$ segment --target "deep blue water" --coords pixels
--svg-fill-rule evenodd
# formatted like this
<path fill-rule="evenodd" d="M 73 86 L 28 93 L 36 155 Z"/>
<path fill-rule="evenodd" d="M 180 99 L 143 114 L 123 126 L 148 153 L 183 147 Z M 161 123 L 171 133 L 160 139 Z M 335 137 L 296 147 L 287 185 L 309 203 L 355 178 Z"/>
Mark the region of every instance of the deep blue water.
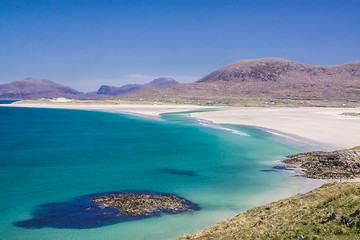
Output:
<path fill-rule="evenodd" d="M 1 192 L 0 207 L 2 215 L 0 219 L 0 239 L 165 239 L 196 231 L 209 226 L 224 218 L 228 218 L 257 205 L 291 195 L 302 187 L 301 179 L 289 177 L 289 172 L 274 168 L 276 160 L 281 160 L 282 156 L 303 150 L 289 145 L 285 140 L 257 129 L 242 126 L 201 124 L 196 119 L 190 119 L 180 114 L 162 114 L 162 120 L 146 119 L 128 115 L 88 111 L 0 107 L 0 182 Z M 81 218 L 79 225 L 88 227 L 68 227 L 69 220 L 63 210 L 84 205 L 84 196 L 105 192 L 122 192 L 124 191 L 143 191 L 172 193 L 185 198 L 199 206 L 201 210 L 168 215 L 164 214 L 132 221 L 119 222 L 101 217 L 106 224 L 99 223 L 92 225 L 90 219 L 98 213 Z M 39 217 L 44 219 L 64 218 L 65 224 L 35 226 L 21 226 L 20 222 Z"/>
<path fill-rule="evenodd" d="M 0 100 L 0 104 L 10 104 L 17 101 L 19 100 Z"/>

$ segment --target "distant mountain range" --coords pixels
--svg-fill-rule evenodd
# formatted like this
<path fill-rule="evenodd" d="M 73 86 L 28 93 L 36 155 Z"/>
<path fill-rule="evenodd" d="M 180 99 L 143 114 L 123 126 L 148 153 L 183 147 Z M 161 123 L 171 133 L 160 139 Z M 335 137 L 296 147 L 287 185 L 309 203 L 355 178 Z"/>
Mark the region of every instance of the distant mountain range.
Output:
<path fill-rule="evenodd" d="M 25 78 L 25 79 L 5 84 L 0 85 L 0 100 L 24 100 L 29 99 L 52 98 L 56 98 L 60 97 L 72 99 L 78 99 L 83 100 L 94 99 L 96 100 L 109 98 L 146 88 L 150 88 L 172 84 L 178 84 L 178 82 L 170 78 L 159 78 L 145 84 L 131 84 L 120 87 L 117 87 L 102 85 L 97 92 L 83 93 L 72 88 L 49 80 L 30 78 Z"/>
<path fill-rule="evenodd" d="M 131 84 L 125 85 L 121 87 L 117 87 L 105 85 L 102 85 L 97 92 L 97 94 L 103 94 L 107 95 L 116 96 L 122 95 L 127 93 L 136 91 L 147 88 L 151 88 L 175 84 L 179 84 L 178 82 L 171 78 L 158 78 L 146 84 Z"/>
<path fill-rule="evenodd" d="M 263 100 L 280 99 L 303 100 L 336 101 L 360 102 L 360 62 L 353 62 L 340 65 L 326 66 L 319 66 L 300 63 L 277 58 L 261 58 L 263 59 L 243 60 L 237 61 L 215 71 L 193 83 L 181 84 L 170 78 L 158 78 L 146 84 L 130 84 L 120 87 L 102 85 L 97 92 L 84 93 L 63 85 L 47 80 L 41 80 L 30 78 L 6 84 L 0 85 L 0 99 L 15 100 L 63 97 L 77 99 L 103 99 L 107 98 L 124 99 L 185 99 L 238 100 Z"/>
<path fill-rule="evenodd" d="M 326 66 L 319 66 L 300 63 L 277 58 L 261 58 L 263 59 L 245 60 L 237 61 L 215 71 L 193 83 L 166 86 L 159 88 L 145 89 L 118 97 L 122 99 L 130 98 L 134 99 L 139 97 L 151 99 L 165 97 L 170 97 L 180 99 L 223 99 L 254 100 L 283 99 L 306 100 L 347 101 L 360 101 L 360 62 L 353 62 L 340 65 Z"/>

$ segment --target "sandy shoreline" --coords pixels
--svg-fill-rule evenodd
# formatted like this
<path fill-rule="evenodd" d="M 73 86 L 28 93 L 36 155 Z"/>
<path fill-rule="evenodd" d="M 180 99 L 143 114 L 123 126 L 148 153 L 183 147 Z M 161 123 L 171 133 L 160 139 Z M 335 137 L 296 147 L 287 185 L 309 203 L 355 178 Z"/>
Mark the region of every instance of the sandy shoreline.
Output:
<path fill-rule="evenodd" d="M 340 115 L 344 112 L 360 112 L 360 108 L 333 108 L 305 107 L 303 108 L 228 108 L 215 112 L 204 112 L 191 114 L 195 117 L 208 120 L 218 124 L 236 124 L 253 126 L 263 128 L 270 131 L 274 129 L 276 134 L 284 134 L 314 144 L 318 145 L 330 150 L 349 148 L 360 145 L 360 117 L 348 116 Z"/>
<path fill-rule="evenodd" d="M 315 107 L 293 108 L 265 108 L 243 107 L 209 107 L 190 105 L 133 105 L 129 104 L 117 105 L 93 105 L 89 104 L 85 105 L 59 104 L 4 104 L 0 106 L 23 107 L 48 108 L 58 108 L 87 110 L 102 111 L 118 113 L 132 113 L 156 117 L 163 113 L 189 111 L 195 111 L 207 109 L 215 109 L 218 111 L 210 111 L 191 113 L 192 117 L 212 122 L 216 124 L 233 124 L 257 127 L 265 130 L 274 134 L 282 135 L 312 144 L 330 150 L 349 148 L 360 145 L 360 117 L 354 116 L 344 116 L 340 113 L 347 112 L 360 112 L 360 108 L 325 108 Z"/>
<path fill-rule="evenodd" d="M 85 110 L 100 111 L 118 113 L 132 113 L 146 115 L 156 117 L 162 113 L 175 112 L 191 111 L 196 110 L 201 110 L 205 108 L 210 108 L 206 107 L 191 105 L 151 105 L 129 104 L 114 105 L 110 104 L 0 104 L 0 106 L 17 107 L 42 108 L 49 108 L 68 109 Z"/>

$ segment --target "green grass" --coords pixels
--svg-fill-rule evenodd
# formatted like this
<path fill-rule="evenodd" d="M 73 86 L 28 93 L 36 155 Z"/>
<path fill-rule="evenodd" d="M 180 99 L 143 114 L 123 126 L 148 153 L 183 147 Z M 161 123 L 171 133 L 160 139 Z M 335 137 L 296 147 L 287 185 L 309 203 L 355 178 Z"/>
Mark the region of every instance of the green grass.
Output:
<path fill-rule="evenodd" d="M 360 116 L 360 113 L 354 112 L 345 112 L 340 115 L 349 116 Z"/>
<path fill-rule="evenodd" d="M 295 196 L 262 206 L 250 209 L 245 213 L 240 214 L 231 219 L 221 221 L 209 228 L 194 234 L 181 237 L 178 239 L 295 239 L 301 235 L 306 239 L 360 239 L 360 217 L 351 217 L 354 221 L 347 225 L 341 224 L 342 217 L 348 217 L 358 209 L 360 208 L 360 183 L 355 183 L 348 183 L 326 184 L 319 188 L 305 194 L 298 194 Z M 329 220 L 332 213 L 335 213 L 340 218 L 335 220 Z"/>

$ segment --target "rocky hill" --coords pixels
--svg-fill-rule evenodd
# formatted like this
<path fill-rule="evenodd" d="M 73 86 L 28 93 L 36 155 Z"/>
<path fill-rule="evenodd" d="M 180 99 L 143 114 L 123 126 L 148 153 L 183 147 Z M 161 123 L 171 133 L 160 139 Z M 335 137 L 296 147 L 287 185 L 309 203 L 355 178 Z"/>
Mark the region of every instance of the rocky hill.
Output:
<path fill-rule="evenodd" d="M 162 98 L 187 99 L 213 99 L 222 101 L 235 99 L 244 100 L 261 100 L 284 99 L 304 100 L 335 101 L 360 101 L 360 62 L 353 62 L 341 65 L 327 66 L 318 66 L 300 63 L 277 58 L 264 58 L 252 60 L 241 60 L 230 64 L 213 72 L 194 83 L 174 85 L 151 89 L 147 89 L 124 95 L 119 98 L 126 98 L 130 99 L 143 98 L 151 99 Z"/>
<path fill-rule="evenodd" d="M 112 96 L 117 96 L 132 92 L 139 90 L 148 88 L 152 88 L 162 86 L 175 84 L 179 84 L 178 82 L 171 78 L 158 78 L 146 84 L 128 84 L 121 87 L 107 86 L 109 85 L 102 85 L 97 92 L 97 94 L 104 94 Z"/>
<path fill-rule="evenodd" d="M 290 83 L 299 84 L 313 82 L 319 84 L 326 84 L 330 82 L 334 82 L 340 79 L 349 82 L 360 79 L 360 62 L 356 62 L 335 66 L 319 66 L 299 63 L 279 58 L 261 58 L 263 59 L 245 60 L 239 60 L 213 72 L 198 81 L 199 82 L 229 81 L 236 82 L 267 82 Z"/>
<path fill-rule="evenodd" d="M 319 66 L 300 63 L 277 58 L 261 58 L 263 59 L 245 60 L 237 61 L 215 71 L 193 83 L 179 84 L 173 79 L 165 78 L 160 78 L 146 84 L 131 84 L 120 87 L 116 87 L 104 85 L 96 92 L 88 93 L 82 93 L 68 87 L 45 80 L 27 79 L 8 84 L 0 85 L 0 99 L 26 99 L 64 97 L 78 99 L 103 99 L 112 97 L 116 100 L 151 102 L 162 102 L 200 104 L 230 104 L 245 101 L 259 103 L 278 102 L 287 104 L 291 101 L 300 104 L 310 105 L 314 102 L 322 104 L 335 102 L 335 107 L 344 103 L 360 104 L 360 62 L 353 62 L 340 65 L 326 66 Z"/>
<path fill-rule="evenodd" d="M 0 85 L 0 99 L 13 100 L 31 99 L 48 98 L 55 98 L 59 97 L 70 98 L 74 98 L 78 99 L 84 97 L 84 93 L 78 91 L 70 87 L 59 84 L 52 81 L 41 79 L 30 78 L 26 78 L 22 80 Z"/>

